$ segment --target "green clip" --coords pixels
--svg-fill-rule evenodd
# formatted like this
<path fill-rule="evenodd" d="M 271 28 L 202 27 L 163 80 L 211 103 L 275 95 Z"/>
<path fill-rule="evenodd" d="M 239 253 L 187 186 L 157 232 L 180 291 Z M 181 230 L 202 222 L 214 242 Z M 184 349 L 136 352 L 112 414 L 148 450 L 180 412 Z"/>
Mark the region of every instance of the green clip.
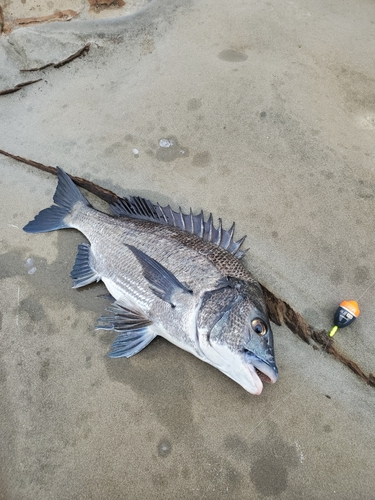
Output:
<path fill-rule="evenodd" d="M 334 326 L 329 333 L 329 336 L 332 337 L 333 337 L 336 332 L 337 332 L 338 328 L 338 326 Z"/>

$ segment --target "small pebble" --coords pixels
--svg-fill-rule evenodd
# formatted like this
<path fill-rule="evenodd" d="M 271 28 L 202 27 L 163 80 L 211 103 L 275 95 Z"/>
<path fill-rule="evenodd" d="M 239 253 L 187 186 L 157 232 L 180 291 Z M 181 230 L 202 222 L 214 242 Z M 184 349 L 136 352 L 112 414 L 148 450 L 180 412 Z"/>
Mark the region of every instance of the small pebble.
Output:
<path fill-rule="evenodd" d="M 173 142 L 167 139 L 160 139 L 159 142 L 159 146 L 163 148 L 168 148 L 172 146 L 173 144 Z"/>
<path fill-rule="evenodd" d="M 30 275 L 35 273 L 37 269 L 34 265 L 34 259 L 30 257 L 26 259 L 25 265 L 24 265 Z"/>
<path fill-rule="evenodd" d="M 167 440 L 163 440 L 161 441 L 160 441 L 157 447 L 158 451 L 158 455 L 161 457 L 165 457 L 170 454 L 171 450 L 171 443 Z"/>

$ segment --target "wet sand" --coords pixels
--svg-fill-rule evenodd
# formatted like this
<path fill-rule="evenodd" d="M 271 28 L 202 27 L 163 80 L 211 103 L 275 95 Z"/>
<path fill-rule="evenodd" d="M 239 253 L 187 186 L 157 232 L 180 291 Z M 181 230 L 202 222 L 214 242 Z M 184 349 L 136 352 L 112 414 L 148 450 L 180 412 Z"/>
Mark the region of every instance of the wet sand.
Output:
<path fill-rule="evenodd" d="M 373 96 L 375 77 L 372 54 L 374 9 L 367 1 L 235 2 L 154 1 L 135 15 L 98 21 L 74 20 L 19 28 L 0 38 L 0 93 L 32 80 L 40 80 L 0 97 L 0 149 L 49 165 L 59 165 L 71 174 L 86 178 L 121 195 L 140 195 L 173 207 L 214 213 L 228 228 L 235 219 L 237 237 L 248 234 L 246 265 L 267 288 L 291 305 L 312 327 L 330 329 L 337 304 L 344 299 L 358 299 L 375 278 L 374 231 L 375 196 L 374 163 L 375 104 Z M 285 327 L 273 326 L 280 377 L 275 385 L 265 387 L 261 396 L 252 396 L 215 369 L 159 338 L 130 360 L 107 358 L 114 334 L 93 330 L 106 305 L 103 284 L 72 291 L 70 273 L 82 235 L 72 230 L 36 235 L 25 234 L 21 229 L 40 210 L 50 205 L 56 184 L 55 177 L 0 155 L 1 228 L 0 247 L 1 338 L 0 377 L 0 500 L 65 498 L 276 499 L 373 498 L 375 451 L 375 391 L 335 358 L 305 343 Z M 350 327 L 335 334 L 335 344 L 367 373 L 375 373 L 374 288 L 360 299 L 361 317 Z M 90 43 L 89 50 L 62 65 L 58 65 Z M 92 204 L 104 210 L 105 204 L 91 195 Z M 20 73 L 48 65 L 44 70 Z"/>

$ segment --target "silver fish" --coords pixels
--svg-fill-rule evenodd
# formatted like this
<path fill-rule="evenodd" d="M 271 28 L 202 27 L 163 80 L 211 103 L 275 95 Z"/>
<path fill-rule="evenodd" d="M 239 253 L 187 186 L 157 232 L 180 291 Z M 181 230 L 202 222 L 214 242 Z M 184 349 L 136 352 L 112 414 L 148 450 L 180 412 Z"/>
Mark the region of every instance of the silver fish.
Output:
<path fill-rule="evenodd" d="M 217 368 L 252 394 L 261 394 L 263 382 L 275 383 L 278 377 L 273 348 L 273 337 L 261 287 L 239 260 L 244 255 L 240 248 L 244 238 L 237 242 L 233 238 L 234 224 L 229 231 L 223 229 L 220 221 L 218 228 L 214 227 L 211 214 L 206 222 L 202 215 L 185 214 L 138 197 L 120 199 L 111 206 L 113 217 L 94 209 L 65 172 L 58 167 L 58 183 L 51 207 L 43 210 L 23 228 L 26 232 L 37 233 L 72 227 L 83 233 L 90 243 L 81 243 L 71 275 L 74 289 L 101 280 L 115 300 L 100 319 L 96 328 L 113 330 L 119 333 L 112 347 L 111 357 L 130 357 L 144 348 L 158 335 Z"/>

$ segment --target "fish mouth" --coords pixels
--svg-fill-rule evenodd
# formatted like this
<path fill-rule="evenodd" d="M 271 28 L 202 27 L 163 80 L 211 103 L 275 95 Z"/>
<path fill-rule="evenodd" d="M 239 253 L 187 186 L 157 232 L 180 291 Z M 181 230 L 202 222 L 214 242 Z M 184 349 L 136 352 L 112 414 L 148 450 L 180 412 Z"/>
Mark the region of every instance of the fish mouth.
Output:
<path fill-rule="evenodd" d="M 207 350 L 203 359 L 205 361 L 217 368 L 223 373 L 243 387 L 248 393 L 255 395 L 261 395 L 263 388 L 263 383 L 258 373 L 262 371 L 262 362 L 257 358 L 259 362 L 253 362 L 252 357 L 242 354 L 239 358 L 239 353 L 231 350 L 227 347 L 222 345 L 215 345 L 215 347 L 210 345 L 211 349 Z M 259 368 L 255 366 L 259 364 Z"/>
<path fill-rule="evenodd" d="M 264 373 L 257 368 L 255 366 L 255 371 L 258 376 L 262 382 L 268 383 L 272 383 L 272 380 Z"/>
<path fill-rule="evenodd" d="M 248 363 L 246 363 L 252 378 L 253 382 L 254 385 L 256 389 L 252 393 L 256 395 L 260 395 L 262 393 L 263 389 L 263 384 L 266 383 L 273 383 L 273 382 L 270 377 L 256 367 L 252 364 Z"/>
<path fill-rule="evenodd" d="M 243 384 L 241 384 L 244 388 L 250 392 L 255 395 L 259 395 L 262 393 L 263 389 L 263 383 L 258 374 L 259 372 L 252 364 L 246 363 L 247 368 L 250 373 L 251 378 L 253 387 L 251 391 Z"/>
<path fill-rule="evenodd" d="M 276 382 L 278 378 L 278 370 L 275 363 L 270 363 L 266 361 L 261 359 L 250 351 L 245 351 L 245 362 L 252 366 L 257 377 L 263 382 L 271 384 Z"/>
<path fill-rule="evenodd" d="M 259 357 L 250 350 L 234 351 L 227 346 L 222 344 L 214 344 L 209 343 L 205 344 L 201 344 L 202 350 L 202 359 L 215 367 L 239 384 L 248 392 L 255 395 L 261 395 L 263 388 L 263 382 L 268 383 L 274 383 L 277 379 L 277 370 L 276 366 L 271 358 L 266 360 Z"/>

